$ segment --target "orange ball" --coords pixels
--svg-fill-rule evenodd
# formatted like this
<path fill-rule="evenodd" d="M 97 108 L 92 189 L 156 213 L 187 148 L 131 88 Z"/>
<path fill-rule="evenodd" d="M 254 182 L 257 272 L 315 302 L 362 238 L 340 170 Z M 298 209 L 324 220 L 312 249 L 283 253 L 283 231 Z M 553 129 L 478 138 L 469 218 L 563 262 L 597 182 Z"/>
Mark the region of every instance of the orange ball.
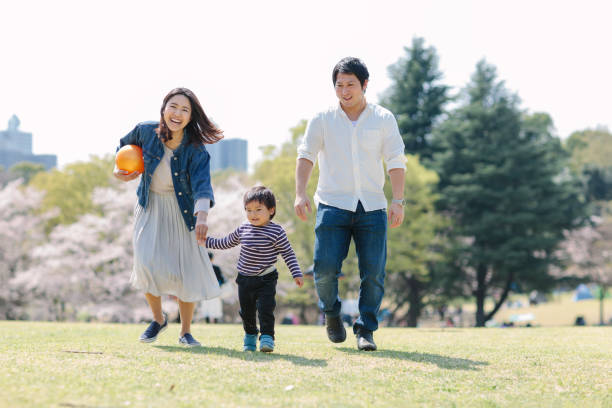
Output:
<path fill-rule="evenodd" d="M 142 150 L 139 146 L 135 145 L 125 145 L 117 152 L 116 157 L 116 165 L 118 169 L 130 172 L 139 171 L 137 172 L 144 173 L 144 164 Z"/>

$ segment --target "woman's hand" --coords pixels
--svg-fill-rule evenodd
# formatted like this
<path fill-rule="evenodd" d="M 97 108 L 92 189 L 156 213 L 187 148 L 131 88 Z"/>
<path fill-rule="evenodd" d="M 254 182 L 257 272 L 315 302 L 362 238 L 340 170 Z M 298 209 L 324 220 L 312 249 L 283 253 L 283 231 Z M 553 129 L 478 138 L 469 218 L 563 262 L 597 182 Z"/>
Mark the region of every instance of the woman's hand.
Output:
<path fill-rule="evenodd" d="M 197 213 L 196 228 L 195 226 L 196 237 L 198 244 L 205 247 L 207 233 L 208 229 L 207 220 L 208 213 L 204 211 L 200 211 Z"/>
<path fill-rule="evenodd" d="M 115 165 L 113 172 L 113 175 L 120 180 L 126 182 L 130 181 L 136 178 L 141 174 L 137 171 L 131 172 L 132 173 L 122 170 L 118 169 Z"/>

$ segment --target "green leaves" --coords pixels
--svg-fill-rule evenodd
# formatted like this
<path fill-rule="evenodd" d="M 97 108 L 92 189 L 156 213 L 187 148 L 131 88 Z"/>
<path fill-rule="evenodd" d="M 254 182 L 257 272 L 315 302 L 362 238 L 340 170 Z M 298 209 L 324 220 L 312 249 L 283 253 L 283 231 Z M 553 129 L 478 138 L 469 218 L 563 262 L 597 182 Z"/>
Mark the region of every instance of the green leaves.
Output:
<path fill-rule="evenodd" d="M 39 211 L 43 213 L 56 208 L 60 210 L 57 216 L 48 221 L 47 231 L 59 224 L 69 224 L 75 222 L 82 214 L 97 213 L 96 208 L 91 199 L 91 194 L 96 187 L 107 187 L 111 186 L 114 158 L 109 155 L 103 158 L 92 156 L 90 162 L 77 162 L 69 164 L 62 170 L 55 170 L 48 172 L 39 172 L 32 179 L 30 185 L 46 193 Z"/>
<path fill-rule="evenodd" d="M 381 98 L 381 105 L 389 109 L 395 114 L 400 132 L 404 141 L 407 153 L 418 155 L 423 159 L 431 159 L 433 152 L 431 141 L 431 135 L 432 129 L 437 120 L 443 112 L 443 107 L 450 99 L 448 95 L 449 87 L 438 83 L 442 76 L 438 68 L 438 58 L 434 47 L 425 48 L 424 38 L 414 38 L 411 47 L 405 47 L 406 56 L 401 58 L 393 65 L 389 67 L 389 75 L 392 80 L 392 85 Z"/>
<path fill-rule="evenodd" d="M 531 283 L 540 287 L 550 286 L 555 281 L 548 275 L 547 266 L 554 261 L 554 257 L 535 257 L 536 253 L 552 254 L 563 237 L 563 231 L 574 228 L 584 214 L 579 193 L 570 179 L 563 177 L 566 155 L 560 147 L 560 141 L 552 135 L 552 120 L 545 114 L 526 115 L 518 109 L 518 98 L 505 89 L 502 82 L 496 81 L 496 69 L 482 61 L 478 65 L 470 83 L 464 91 L 464 101 L 436 131 L 436 138 L 445 151 L 436 156 L 435 165 L 440 174 L 440 209 L 453 215 L 455 223 L 455 235 L 473 239 L 473 244 L 466 251 L 467 267 L 487 271 L 487 279 L 480 278 L 477 284 L 479 296 L 485 296 L 496 289 L 507 290 L 512 281 L 516 281 L 528 288 Z M 480 310 L 480 317 L 484 319 L 484 312 Z"/>

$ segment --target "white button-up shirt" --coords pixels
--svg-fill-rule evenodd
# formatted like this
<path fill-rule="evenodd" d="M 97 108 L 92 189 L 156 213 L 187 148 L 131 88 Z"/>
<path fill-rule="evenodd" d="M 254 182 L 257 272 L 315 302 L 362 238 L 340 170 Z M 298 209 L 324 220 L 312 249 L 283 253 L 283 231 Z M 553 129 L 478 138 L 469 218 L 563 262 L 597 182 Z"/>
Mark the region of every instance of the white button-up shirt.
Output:
<path fill-rule="evenodd" d="M 398 129 L 397 123 L 392 113 L 379 105 L 368 103 L 355 125 L 351 121 L 339 105 L 317 115 L 308 123 L 304 138 L 298 149 L 298 160 L 304 158 L 315 164 L 318 158 L 319 170 L 319 177 L 317 189 L 314 198 L 316 204 L 320 203 L 355 212 L 360 200 L 366 212 L 387 208 L 387 202 L 383 190 L 385 179 L 383 160 L 388 171 L 395 168 L 405 168 L 404 144 Z"/>

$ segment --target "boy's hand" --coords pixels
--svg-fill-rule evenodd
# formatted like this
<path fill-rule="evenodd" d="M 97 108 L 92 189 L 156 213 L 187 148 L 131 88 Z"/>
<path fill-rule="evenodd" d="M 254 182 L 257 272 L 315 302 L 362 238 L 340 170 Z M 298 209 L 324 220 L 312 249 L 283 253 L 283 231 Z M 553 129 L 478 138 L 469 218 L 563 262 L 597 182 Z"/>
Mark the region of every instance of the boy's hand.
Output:
<path fill-rule="evenodd" d="M 297 277 L 293 279 L 295 280 L 294 281 L 297 286 L 301 288 L 303 286 L 304 280 L 303 282 L 303 277 Z"/>

